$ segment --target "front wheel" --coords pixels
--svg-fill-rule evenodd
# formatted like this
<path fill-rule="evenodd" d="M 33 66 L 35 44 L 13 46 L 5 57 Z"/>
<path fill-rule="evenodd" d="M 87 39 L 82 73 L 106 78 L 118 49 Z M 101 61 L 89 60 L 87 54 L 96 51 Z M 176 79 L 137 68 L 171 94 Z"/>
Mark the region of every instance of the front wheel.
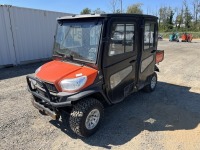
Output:
<path fill-rule="evenodd" d="M 143 88 L 143 91 L 147 92 L 151 92 L 155 90 L 157 83 L 157 75 L 154 71 L 154 73 L 150 78 L 150 83 Z"/>
<path fill-rule="evenodd" d="M 87 137 L 95 133 L 103 120 L 104 113 L 104 109 L 102 103 L 97 100 L 93 98 L 87 98 L 79 101 L 74 107 L 71 112 L 69 120 L 69 123 L 72 130 L 74 132 L 78 135 L 83 137 Z"/>

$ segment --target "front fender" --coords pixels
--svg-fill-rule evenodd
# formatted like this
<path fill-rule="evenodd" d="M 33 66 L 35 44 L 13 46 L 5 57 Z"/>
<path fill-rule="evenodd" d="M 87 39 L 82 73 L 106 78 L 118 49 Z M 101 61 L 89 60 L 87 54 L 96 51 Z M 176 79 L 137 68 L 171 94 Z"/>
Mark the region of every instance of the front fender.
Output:
<path fill-rule="evenodd" d="M 82 99 L 91 95 L 97 94 L 101 94 L 101 95 L 108 104 L 112 104 L 111 103 L 106 96 L 103 91 L 99 88 L 91 88 L 93 89 L 84 90 L 86 91 L 79 92 L 73 95 L 67 96 L 63 96 L 63 99 L 60 101 L 67 101 L 74 102 Z"/>

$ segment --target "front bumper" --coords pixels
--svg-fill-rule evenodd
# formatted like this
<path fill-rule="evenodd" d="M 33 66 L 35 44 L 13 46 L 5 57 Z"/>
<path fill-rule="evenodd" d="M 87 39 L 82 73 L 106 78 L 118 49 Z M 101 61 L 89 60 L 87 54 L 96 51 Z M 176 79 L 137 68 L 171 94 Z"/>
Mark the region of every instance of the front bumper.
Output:
<path fill-rule="evenodd" d="M 27 79 L 28 87 L 29 92 L 33 94 L 32 95 L 46 103 L 53 108 L 63 107 L 67 106 L 71 106 L 71 101 L 67 99 L 69 98 L 68 97 L 72 94 L 65 94 L 67 95 L 56 93 L 58 94 L 54 94 L 54 95 L 51 93 L 50 92 L 44 82 L 43 82 L 32 76 L 29 76 L 29 75 L 25 78 Z M 41 94 L 38 90 L 31 85 L 32 83 L 30 82 L 35 81 L 37 83 L 38 83 L 43 86 L 43 93 L 44 93 L 46 94 Z M 39 102 L 36 101 L 34 102 L 39 104 Z"/>
<path fill-rule="evenodd" d="M 34 107 L 41 111 L 41 112 L 50 116 L 55 120 L 57 120 L 60 116 L 58 112 L 52 110 L 37 102 L 33 99 L 32 98 L 32 103 Z"/>

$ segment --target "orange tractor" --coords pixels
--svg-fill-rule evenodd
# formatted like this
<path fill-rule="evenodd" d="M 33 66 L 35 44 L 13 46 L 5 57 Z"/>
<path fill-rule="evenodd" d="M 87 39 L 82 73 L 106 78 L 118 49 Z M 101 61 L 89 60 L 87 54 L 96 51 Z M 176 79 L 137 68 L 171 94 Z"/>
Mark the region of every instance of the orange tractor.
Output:
<path fill-rule="evenodd" d="M 192 34 L 190 34 L 184 33 L 181 38 L 183 39 L 180 41 L 185 42 L 191 42 L 193 37 Z"/>

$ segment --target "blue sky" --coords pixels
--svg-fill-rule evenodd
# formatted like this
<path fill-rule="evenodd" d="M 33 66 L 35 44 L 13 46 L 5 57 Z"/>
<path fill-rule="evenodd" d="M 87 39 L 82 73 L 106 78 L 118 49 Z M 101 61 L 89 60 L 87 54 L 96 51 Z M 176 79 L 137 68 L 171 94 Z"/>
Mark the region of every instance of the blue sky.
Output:
<path fill-rule="evenodd" d="M 79 14 L 82 9 L 87 7 L 93 10 L 97 9 L 95 8 L 100 8 L 100 9 L 105 11 L 106 12 L 111 12 L 110 0 L 0 0 L 0 4 L 7 4 L 15 6 L 25 7 L 39 9 L 47 10 L 64 12 L 68 13 L 72 13 Z M 134 3 L 143 3 L 143 9 L 144 13 L 147 13 L 147 9 L 151 12 L 157 10 L 160 6 L 164 6 L 181 7 L 182 3 L 182 0 L 144 0 L 140 1 L 132 0 L 123 0 L 123 10 L 126 10 L 127 6 Z M 191 4 L 190 0 L 187 1 Z"/>

